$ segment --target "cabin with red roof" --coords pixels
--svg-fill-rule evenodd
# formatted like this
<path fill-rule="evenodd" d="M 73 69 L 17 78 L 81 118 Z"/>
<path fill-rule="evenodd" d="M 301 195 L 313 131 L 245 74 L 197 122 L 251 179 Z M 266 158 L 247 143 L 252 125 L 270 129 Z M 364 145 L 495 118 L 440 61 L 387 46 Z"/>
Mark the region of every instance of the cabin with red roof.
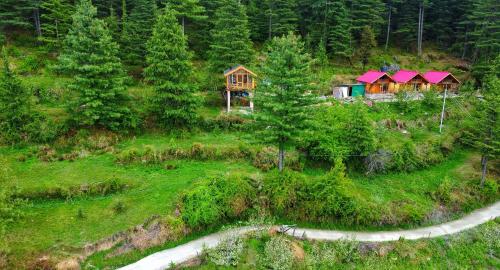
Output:
<path fill-rule="evenodd" d="M 394 89 L 395 81 L 385 72 L 371 70 L 362 75 L 356 79 L 359 83 L 363 83 L 365 86 L 365 90 L 366 94 L 379 94 L 394 93 Z"/>
<path fill-rule="evenodd" d="M 396 83 L 395 86 L 395 93 L 401 90 L 410 91 L 421 91 L 428 90 L 428 85 L 429 83 L 427 79 L 417 71 L 407 70 L 400 70 L 392 76 L 392 77 Z"/>
<path fill-rule="evenodd" d="M 445 90 L 454 91 L 458 90 L 459 84 L 460 86 L 460 81 L 449 72 L 441 71 L 429 71 L 424 74 L 424 78 L 428 81 L 431 86 L 435 86 L 437 88 L 441 90 Z"/>

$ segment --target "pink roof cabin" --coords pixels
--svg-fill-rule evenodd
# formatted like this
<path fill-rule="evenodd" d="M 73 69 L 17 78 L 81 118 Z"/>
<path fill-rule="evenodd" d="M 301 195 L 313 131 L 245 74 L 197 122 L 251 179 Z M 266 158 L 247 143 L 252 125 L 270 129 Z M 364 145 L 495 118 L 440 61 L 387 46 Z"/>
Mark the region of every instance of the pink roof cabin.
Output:
<path fill-rule="evenodd" d="M 365 88 L 366 94 L 374 94 L 389 93 L 394 92 L 394 86 L 395 82 L 386 72 L 374 71 L 376 70 L 371 70 L 355 79 L 359 82 L 365 84 Z"/>
<path fill-rule="evenodd" d="M 401 70 L 392 76 L 396 83 L 395 90 L 398 91 L 401 89 L 415 91 L 426 90 L 429 82 L 426 78 L 417 71 L 405 70 Z"/>
<path fill-rule="evenodd" d="M 449 72 L 441 71 L 428 71 L 428 72 L 424 74 L 424 78 L 432 85 L 436 86 L 438 89 L 445 90 L 445 89 L 450 90 L 457 90 L 459 85 L 460 85 L 460 81 Z"/>

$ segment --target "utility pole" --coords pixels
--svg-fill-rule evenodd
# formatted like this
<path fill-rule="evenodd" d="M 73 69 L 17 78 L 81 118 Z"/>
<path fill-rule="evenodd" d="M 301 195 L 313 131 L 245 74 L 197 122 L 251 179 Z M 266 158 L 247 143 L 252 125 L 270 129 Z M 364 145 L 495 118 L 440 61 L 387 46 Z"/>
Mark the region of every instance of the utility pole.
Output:
<path fill-rule="evenodd" d="M 439 132 L 442 133 L 443 124 L 445 111 L 446 102 L 447 94 L 447 90 L 448 90 L 446 86 L 445 85 L 445 90 L 443 100 L 443 104 L 442 111 L 441 115 L 440 128 Z"/>

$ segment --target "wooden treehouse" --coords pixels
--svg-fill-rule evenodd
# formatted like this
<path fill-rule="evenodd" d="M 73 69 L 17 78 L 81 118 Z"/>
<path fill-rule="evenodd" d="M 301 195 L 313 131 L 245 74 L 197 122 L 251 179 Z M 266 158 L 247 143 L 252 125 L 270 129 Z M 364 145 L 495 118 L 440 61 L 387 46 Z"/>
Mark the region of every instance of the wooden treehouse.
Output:
<path fill-rule="evenodd" d="M 231 99 L 239 99 L 242 104 L 248 104 L 251 110 L 253 110 L 253 92 L 256 86 L 256 79 L 257 75 L 253 72 L 242 65 L 238 65 L 225 71 L 224 73 L 226 84 L 226 91 L 225 96 L 227 104 L 227 111 L 230 112 L 231 108 Z"/>

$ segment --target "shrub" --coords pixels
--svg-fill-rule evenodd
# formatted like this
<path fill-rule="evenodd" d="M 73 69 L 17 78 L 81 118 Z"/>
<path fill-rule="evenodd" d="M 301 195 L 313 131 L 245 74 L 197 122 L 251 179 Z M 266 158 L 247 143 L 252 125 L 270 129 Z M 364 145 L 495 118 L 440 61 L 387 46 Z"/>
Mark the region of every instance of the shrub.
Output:
<path fill-rule="evenodd" d="M 219 219 L 222 215 L 222 210 L 220 205 L 219 205 L 215 196 L 212 195 L 213 191 L 209 185 L 200 185 L 182 195 L 182 217 L 186 224 L 194 228 L 209 225 L 216 224 Z"/>
<path fill-rule="evenodd" d="M 237 176 L 230 176 L 225 178 L 215 178 L 201 181 L 192 189 L 183 193 L 180 200 L 181 212 L 182 218 L 186 224 L 193 228 L 203 227 L 217 224 L 225 220 L 230 219 L 239 218 L 243 216 L 255 198 L 255 191 L 248 182 L 247 180 Z"/>
<path fill-rule="evenodd" d="M 291 246 L 291 242 L 286 238 L 282 236 L 278 236 L 272 238 L 265 244 L 263 261 L 267 268 L 275 270 L 285 270 L 292 269 L 294 262 L 294 257 L 293 252 Z"/>
<path fill-rule="evenodd" d="M 432 112 L 440 108 L 441 102 L 441 101 L 437 92 L 436 89 L 431 88 L 429 91 L 424 91 L 423 94 L 423 99 L 421 104 L 425 107 L 426 111 L 430 111 Z"/>
<path fill-rule="evenodd" d="M 281 174 L 276 170 L 267 175 L 264 180 L 264 192 L 267 196 L 271 205 L 271 208 L 279 214 L 285 214 L 288 210 L 293 209 L 297 206 L 300 192 L 305 187 L 305 179 L 302 174 L 286 169 Z"/>
<path fill-rule="evenodd" d="M 19 73 L 24 74 L 34 73 L 40 70 L 44 65 L 43 60 L 34 55 L 27 55 L 21 62 L 17 70 L 18 70 Z"/>
<path fill-rule="evenodd" d="M 259 151 L 257 152 L 253 161 L 253 165 L 258 168 L 264 171 L 268 171 L 275 167 L 278 162 L 277 151 L 277 149 L 270 147 L 264 147 Z"/>
<path fill-rule="evenodd" d="M 207 250 L 207 255 L 210 261 L 219 266 L 237 266 L 240 257 L 242 253 L 244 248 L 244 242 L 240 237 L 231 235 L 223 239 L 222 239 L 218 246 L 212 249 Z"/>
<path fill-rule="evenodd" d="M 120 214 L 125 212 L 126 210 L 126 205 L 121 201 L 117 201 L 114 205 L 113 203 L 112 209 L 115 214 Z"/>
<path fill-rule="evenodd" d="M 453 188 L 452 183 L 447 176 L 445 178 L 434 192 L 432 192 L 431 196 L 434 201 L 440 202 L 446 204 L 448 204 L 451 200 L 452 186 Z"/>

